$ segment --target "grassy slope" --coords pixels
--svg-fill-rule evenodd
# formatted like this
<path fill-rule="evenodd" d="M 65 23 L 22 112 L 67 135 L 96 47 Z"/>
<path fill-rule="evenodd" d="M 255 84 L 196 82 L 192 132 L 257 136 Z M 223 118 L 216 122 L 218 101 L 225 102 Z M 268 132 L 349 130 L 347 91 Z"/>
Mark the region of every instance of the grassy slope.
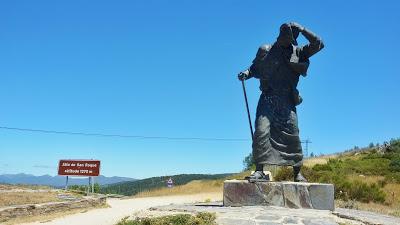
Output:
<path fill-rule="evenodd" d="M 232 174 L 217 174 L 213 175 L 201 174 L 182 174 L 180 175 L 168 176 L 154 177 L 135 181 L 127 182 L 123 182 L 106 186 L 101 188 L 101 192 L 107 194 L 111 193 L 112 194 L 120 194 L 129 196 L 134 195 L 140 192 L 144 192 L 165 187 L 168 179 L 171 178 L 176 186 L 184 185 L 194 180 L 213 180 L 225 178 Z"/>
<path fill-rule="evenodd" d="M 212 180 L 194 180 L 186 184 L 182 185 L 175 186 L 172 188 L 163 187 L 144 191 L 138 193 L 133 196 L 138 197 L 151 197 L 156 196 L 177 195 L 181 195 L 199 193 L 203 193 L 220 192 L 222 195 L 223 188 L 223 184 L 224 180 L 231 179 L 242 179 L 250 174 L 250 171 L 245 171 L 240 173 L 229 176 L 225 178 Z M 312 158 L 305 159 L 304 166 L 311 168 L 312 167 L 318 164 L 322 165 L 328 163 L 329 159 L 335 159 L 340 156 L 336 154 L 334 155 L 324 156 Z M 267 168 L 267 169 L 272 171 L 275 170 L 275 167 Z M 291 180 L 293 178 L 287 178 L 287 180 Z M 279 167 L 277 171 L 279 174 Z M 359 179 L 357 177 L 353 179 Z M 283 180 L 282 178 L 279 180 Z M 371 179 L 370 177 L 367 178 Z"/>
<path fill-rule="evenodd" d="M 377 147 L 365 148 L 361 151 L 353 151 L 342 153 L 332 156 L 327 160 L 326 159 L 312 158 L 310 163 L 305 162 L 306 167 L 302 171 L 311 182 L 318 182 L 333 183 L 335 186 L 335 199 L 337 199 L 337 206 L 342 207 L 355 208 L 377 212 L 396 216 L 400 216 L 400 139 L 396 140 L 392 140 L 390 150 L 383 154 L 379 152 Z M 286 180 L 292 178 L 292 171 L 287 168 L 282 168 L 277 175 L 277 180 Z"/>
<path fill-rule="evenodd" d="M 242 173 L 237 174 L 226 177 L 213 180 L 194 180 L 186 184 L 182 185 L 175 186 L 171 188 L 164 187 L 150 190 L 137 193 L 134 197 L 147 197 L 159 196 L 182 195 L 186 195 L 202 193 L 220 193 L 222 197 L 223 185 L 224 180 L 229 179 L 242 179 L 251 173 L 247 171 Z"/>
<path fill-rule="evenodd" d="M 400 181 L 398 178 L 400 171 L 393 170 L 390 166 L 390 163 L 400 156 L 400 139 L 394 143 L 394 152 L 383 154 L 376 153 L 376 148 L 367 148 L 360 152 L 357 151 L 325 156 L 306 159 L 304 163 L 304 171 L 309 179 L 316 182 L 329 182 L 334 183 L 337 190 L 336 197 L 338 207 L 344 207 L 355 208 L 387 214 L 396 216 L 400 216 Z M 249 173 L 248 171 L 225 178 L 213 180 L 192 181 L 190 183 L 172 188 L 160 188 L 138 193 L 136 196 L 141 197 L 188 194 L 199 193 L 218 192 L 222 193 L 223 180 L 228 179 L 241 179 Z M 278 180 L 292 180 L 291 176 L 292 172 L 290 168 L 280 168 L 277 173 Z"/>

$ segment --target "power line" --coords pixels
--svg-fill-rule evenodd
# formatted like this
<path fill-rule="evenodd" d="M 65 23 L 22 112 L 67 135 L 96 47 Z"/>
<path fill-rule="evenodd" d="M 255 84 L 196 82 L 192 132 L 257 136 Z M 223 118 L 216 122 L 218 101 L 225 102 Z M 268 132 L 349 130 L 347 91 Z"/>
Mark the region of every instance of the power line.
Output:
<path fill-rule="evenodd" d="M 106 137 L 128 138 L 143 139 L 154 139 L 175 140 L 179 140 L 188 141 L 192 140 L 197 141 L 219 141 L 234 142 L 238 142 L 251 141 L 251 139 L 241 138 L 219 138 L 197 137 L 179 137 L 159 136 L 155 136 L 133 135 L 114 134 L 96 133 L 74 132 L 65 131 L 47 130 L 39 129 L 23 128 L 0 126 L 0 129 L 6 130 L 10 130 L 24 132 L 31 132 L 51 134 L 75 135 L 85 136 Z M 300 141 L 306 144 L 306 155 L 308 155 L 308 144 L 313 142 L 308 139 Z"/>
<path fill-rule="evenodd" d="M 234 138 L 218 138 L 196 137 L 179 137 L 159 136 L 155 136 L 133 135 L 112 134 L 96 133 L 74 132 L 64 131 L 48 130 L 38 129 L 24 128 L 10 127 L 0 126 L 0 129 L 7 130 L 11 130 L 25 132 L 32 132 L 52 134 L 75 135 L 87 136 L 106 137 L 130 138 L 143 139 L 154 139 L 177 140 L 184 140 L 207 141 L 234 141 L 232 142 L 239 141 L 250 141 L 250 139 Z"/>

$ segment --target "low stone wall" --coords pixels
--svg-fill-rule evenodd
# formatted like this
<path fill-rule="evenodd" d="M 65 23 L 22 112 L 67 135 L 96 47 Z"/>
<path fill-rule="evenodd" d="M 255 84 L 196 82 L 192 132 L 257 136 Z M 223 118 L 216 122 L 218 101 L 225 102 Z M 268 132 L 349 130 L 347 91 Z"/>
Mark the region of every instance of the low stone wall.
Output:
<path fill-rule="evenodd" d="M 100 206 L 106 204 L 106 197 L 98 197 L 94 198 L 87 198 L 80 200 L 60 202 L 55 202 L 39 204 L 33 204 L 17 206 L 2 208 L 4 209 L 0 209 L 0 222 L 4 222 L 14 218 L 30 216 L 34 216 L 50 214 L 58 212 L 71 210 L 74 209 L 88 208 Z"/>

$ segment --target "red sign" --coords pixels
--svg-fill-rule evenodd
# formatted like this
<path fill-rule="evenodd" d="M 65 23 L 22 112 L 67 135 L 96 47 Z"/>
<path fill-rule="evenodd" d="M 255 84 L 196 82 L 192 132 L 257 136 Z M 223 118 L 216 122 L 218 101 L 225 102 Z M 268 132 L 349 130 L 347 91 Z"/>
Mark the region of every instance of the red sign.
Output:
<path fill-rule="evenodd" d="M 60 160 L 59 162 L 58 171 L 58 175 L 77 176 L 99 176 L 100 172 L 100 161 L 98 160 Z"/>

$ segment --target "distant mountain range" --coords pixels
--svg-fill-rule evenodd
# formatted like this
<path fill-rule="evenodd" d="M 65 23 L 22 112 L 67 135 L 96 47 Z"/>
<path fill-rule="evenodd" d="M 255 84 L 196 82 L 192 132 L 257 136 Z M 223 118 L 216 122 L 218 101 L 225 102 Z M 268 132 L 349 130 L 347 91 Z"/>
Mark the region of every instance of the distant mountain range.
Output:
<path fill-rule="evenodd" d="M 36 176 L 29 174 L 19 173 L 21 174 L 6 174 L 0 175 L 0 183 L 13 184 L 41 185 L 51 186 L 56 187 L 61 187 L 65 186 L 66 178 L 63 176 L 49 176 L 51 175 Z M 116 183 L 130 181 L 134 181 L 138 179 L 124 177 L 119 177 L 115 176 L 111 177 L 106 177 L 102 175 L 94 178 L 95 182 L 101 185 L 107 185 Z M 81 178 L 69 177 L 68 185 L 84 185 L 88 184 L 88 178 Z"/>

